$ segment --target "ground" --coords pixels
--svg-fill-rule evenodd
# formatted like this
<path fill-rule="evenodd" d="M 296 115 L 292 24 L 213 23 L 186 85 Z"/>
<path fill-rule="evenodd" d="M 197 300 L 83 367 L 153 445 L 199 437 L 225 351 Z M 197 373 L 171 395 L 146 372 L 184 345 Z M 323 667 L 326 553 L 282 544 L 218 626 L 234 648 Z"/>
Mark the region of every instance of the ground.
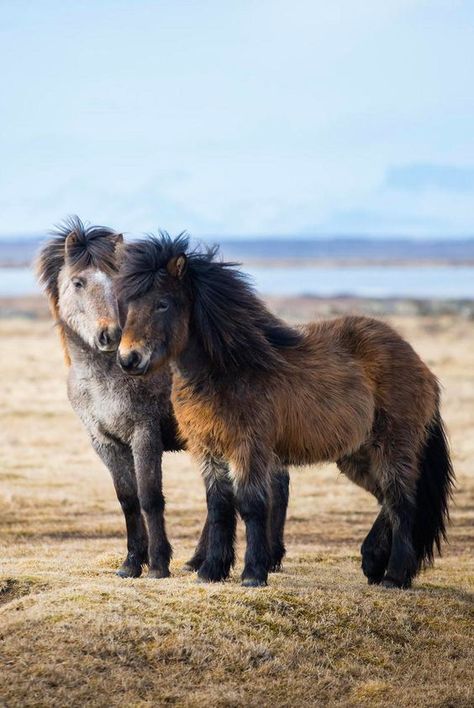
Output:
<path fill-rule="evenodd" d="M 124 523 L 108 474 L 90 448 L 84 430 L 70 409 L 65 392 L 65 373 L 55 331 L 48 320 L 0 319 L 2 378 L 0 393 L 0 559 L 0 706 L 137 706 L 175 704 L 185 706 L 470 706 L 474 705 L 474 440 L 472 428 L 474 416 L 474 324 L 460 317 L 410 318 L 394 321 L 438 375 L 444 387 L 443 412 L 451 435 L 457 480 L 449 544 L 434 568 L 420 575 L 411 591 L 385 590 L 367 585 L 360 569 L 359 547 L 377 512 L 374 500 L 337 473 L 335 465 L 292 470 L 291 499 L 286 533 L 288 553 L 283 572 L 272 576 L 267 589 L 246 589 L 239 586 L 243 544 L 240 529 L 238 565 L 228 583 L 202 586 L 181 569 L 191 552 L 204 517 L 204 494 L 198 470 L 185 453 L 165 455 L 164 466 L 168 532 L 174 548 L 171 579 L 163 580 L 123 580 L 113 575 L 125 552 Z M 286 303 L 285 314 L 295 317 L 312 314 L 299 312 Z"/>

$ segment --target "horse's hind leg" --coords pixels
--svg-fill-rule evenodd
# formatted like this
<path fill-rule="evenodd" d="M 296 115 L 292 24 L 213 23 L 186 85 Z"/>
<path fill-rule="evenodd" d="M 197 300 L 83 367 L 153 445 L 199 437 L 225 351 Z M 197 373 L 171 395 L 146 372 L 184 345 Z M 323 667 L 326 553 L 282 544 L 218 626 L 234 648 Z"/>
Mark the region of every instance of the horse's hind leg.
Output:
<path fill-rule="evenodd" d="M 416 460 L 410 460 L 410 455 L 401 456 L 399 450 L 399 461 L 386 467 L 384 477 L 384 495 L 385 507 L 388 513 L 392 529 L 392 539 L 390 556 L 387 569 L 381 584 L 387 587 L 410 587 L 412 579 L 417 572 L 417 562 L 412 540 L 416 509 L 415 502 L 417 478 Z"/>
<path fill-rule="evenodd" d="M 117 497 L 122 509 L 125 518 L 127 534 L 127 556 L 116 574 L 122 577 L 139 577 L 142 572 L 142 565 L 147 562 L 148 544 L 147 535 L 141 512 L 137 491 L 132 454 L 128 446 L 112 439 L 105 444 L 92 437 L 92 445 L 97 453 L 111 473 Z"/>
<path fill-rule="evenodd" d="M 372 527 L 361 546 L 362 562 L 362 569 L 370 584 L 377 584 L 381 582 L 388 564 L 391 550 L 392 532 L 390 523 L 386 509 L 382 507 Z"/>
<path fill-rule="evenodd" d="M 271 555 L 270 572 L 278 572 L 281 568 L 281 564 L 286 551 L 284 543 L 284 531 L 289 495 L 289 473 L 287 467 L 278 467 L 272 474 L 271 483 L 272 501 L 270 517 L 270 551 Z"/>
<path fill-rule="evenodd" d="M 389 560 L 391 548 L 391 525 L 386 509 L 382 507 L 372 527 L 361 545 L 362 569 L 370 584 L 380 583 L 384 575 Z M 340 459 L 337 463 L 340 470 L 350 479 L 359 486 L 373 494 L 381 504 L 383 497 L 377 478 L 376 470 L 372 453 L 368 447 L 363 447 L 355 453 Z"/>

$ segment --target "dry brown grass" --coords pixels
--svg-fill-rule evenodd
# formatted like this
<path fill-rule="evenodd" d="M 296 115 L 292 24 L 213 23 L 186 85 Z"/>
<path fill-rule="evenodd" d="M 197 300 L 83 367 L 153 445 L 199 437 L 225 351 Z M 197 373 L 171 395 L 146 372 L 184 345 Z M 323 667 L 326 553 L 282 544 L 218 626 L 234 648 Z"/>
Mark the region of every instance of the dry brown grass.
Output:
<path fill-rule="evenodd" d="M 204 514 L 204 496 L 198 472 L 185 453 L 165 458 L 168 529 L 174 546 L 173 577 L 167 580 L 121 580 L 113 574 L 124 552 L 124 526 L 108 475 L 94 454 L 66 399 L 61 355 L 54 331 L 48 322 L 0 321 L 2 380 L 0 396 L 1 427 L 0 492 L 0 706 L 64 705 L 305 706 L 309 705 L 470 706 L 474 703 L 474 619 L 472 597 L 474 582 L 474 440 L 472 427 L 474 412 L 474 324 L 454 319 L 423 320 L 407 319 L 395 323 L 410 339 L 439 376 L 445 387 L 444 412 L 452 438 L 458 483 L 449 547 L 433 569 L 421 575 L 412 591 L 388 591 L 367 586 L 359 568 L 359 546 L 377 511 L 373 500 L 339 475 L 334 465 L 292 471 L 292 492 L 287 529 L 288 555 L 283 573 L 272 577 L 268 589 L 244 589 L 237 584 L 242 558 L 229 583 L 212 586 L 201 586 L 180 568 L 193 549 Z"/>

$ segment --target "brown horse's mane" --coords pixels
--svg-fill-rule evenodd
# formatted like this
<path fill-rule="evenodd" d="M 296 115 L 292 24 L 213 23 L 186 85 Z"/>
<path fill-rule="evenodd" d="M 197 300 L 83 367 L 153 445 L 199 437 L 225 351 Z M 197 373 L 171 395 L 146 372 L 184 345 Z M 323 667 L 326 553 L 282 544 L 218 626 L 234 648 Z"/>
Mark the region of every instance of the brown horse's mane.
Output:
<path fill-rule="evenodd" d="M 281 350 L 298 346 L 302 340 L 301 334 L 271 314 L 256 294 L 246 275 L 236 268 L 236 264 L 218 260 L 218 247 L 190 250 L 188 235 L 183 233 L 173 239 L 164 231 L 158 236 L 128 244 L 126 253 L 117 282 L 117 293 L 127 301 L 140 298 L 168 277 L 167 265 L 172 259 L 184 254 L 186 258 L 186 267 L 182 280 L 182 287 L 186 288 L 192 303 L 190 330 L 193 336 L 198 340 L 213 366 L 222 372 L 235 370 L 241 367 L 263 370 L 270 370 L 286 363 Z"/>
<path fill-rule="evenodd" d="M 115 249 L 115 241 L 112 237 L 116 235 L 112 229 L 100 226 L 87 226 L 76 216 L 71 216 L 60 224 L 52 233 L 53 237 L 42 247 L 36 262 L 36 271 L 39 282 L 45 291 L 48 297 L 52 314 L 58 325 L 66 362 L 69 366 L 70 360 L 67 348 L 64 330 L 59 321 L 58 302 L 59 295 L 58 288 L 58 275 L 65 262 L 66 254 L 65 244 L 68 236 L 74 234 L 74 242 L 68 250 L 68 264 L 74 273 L 91 266 L 111 275 L 117 272 L 117 261 Z"/>

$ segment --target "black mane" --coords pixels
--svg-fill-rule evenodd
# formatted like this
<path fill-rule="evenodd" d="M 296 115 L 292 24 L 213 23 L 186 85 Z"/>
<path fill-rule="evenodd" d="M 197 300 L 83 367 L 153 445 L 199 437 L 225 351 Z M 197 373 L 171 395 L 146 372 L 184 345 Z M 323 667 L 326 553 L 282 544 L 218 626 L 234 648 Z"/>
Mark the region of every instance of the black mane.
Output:
<path fill-rule="evenodd" d="M 168 275 L 166 266 L 171 259 L 182 254 L 186 254 L 187 264 L 182 286 L 188 288 L 192 299 L 191 332 L 198 340 L 213 364 L 222 370 L 243 366 L 267 371 L 283 363 L 282 350 L 295 347 L 301 342 L 301 334 L 270 313 L 256 294 L 246 275 L 235 268 L 236 264 L 216 260 L 218 248 L 214 247 L 203 250 L 190 250 L 188 236 L 184 233 L 173 239 L 166 233 L 160 233 L 159 237 L 152 237 L 128 245 L 117 283 L 119 296 L 129 301 L 143 296 Z"/>
<path fill-rule="evenodd" d="M 116 235 L 114 231 L 106 227 L 98 226 L 86 226 L 76 215 L 67 219 L 58 226 L 53 233 L 53 238 L 44 245 L 39 254 L 36 265 L 39 282 L 49 296 L 56 300 L 58 299 L 58 275 L 65 262 L 65 239 L 73 232 L 75 236 L 75 240 L 69 253 L 68 263 L 76 272 L 91 266 L 95 267 L 109 274 L 117 272 L 117 261 L 115 253 L 115 241 L 112 237 Z"/>
<path fill-rule="evenodd" d="M 137 299 L 145 295 L 155 285 L 155 280 L 163 277 L 166 273 L 166 265 L 174 256 L 185 253 L 189 259 L 189 236 L 184 232 L 172 239 L 167 232 L 162 231 L 158 237 L 151 235 L 147 238 L 126 244 L 125 257 L 121 266 L 118 279 L 116 285 L 117 291 L 122 299 L 127 302 Z"/>

